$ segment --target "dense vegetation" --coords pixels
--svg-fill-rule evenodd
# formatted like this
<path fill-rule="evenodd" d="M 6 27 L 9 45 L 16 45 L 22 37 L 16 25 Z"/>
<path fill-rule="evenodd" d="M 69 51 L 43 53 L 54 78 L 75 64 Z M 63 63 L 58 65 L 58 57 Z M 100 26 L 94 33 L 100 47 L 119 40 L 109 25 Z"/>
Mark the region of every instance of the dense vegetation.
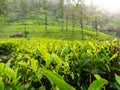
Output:
<path fill-rule="evenodd" d="M 73 90 L 77 89 L 78 90 L 100 90 L 103 88 L 107 90 L 113 90 L 120 89 L 120 69 L 119 71 L 120 65 L 120 50 L 119 46 L 120 42 L 118 40 L 108 41 L 103 41 L 99 42 L 95 41 L 89 42 L 91 41 L 87 41 L 83 43 L 79 41 L 70 41 L 42 39 L 33 39 L 29 40 L 23 39 L 10 39 L 5 41 L 1 40 L 0 43 L 0 61 L 1 59 L 0 68 L 0 89 L 3 90 L 9 90 L 13 89 L 18 90 L 30 90 L 28 89 L 37 90 L 69 90 L 67 89 Z"/>
<path fill-rule="evenodd" d="M 84 0 L 79 0 L 75 2 L 73 1 L 75 0 L 1 0 L 0 3 L 1 7 L 0 8 L 0 31 L 1 29 L 0 37 L 3 38 L 9 37 L 12 34 L 20 32 L 24 34 L 24 33 L 29 32 L 29 37 L 44 37 L 44 34 L 47 33 L 52 33 L 52 35 L 47 34 L 45 37 L 57 36 L 57 34 L 61 40 L 60 36 L 61 37 L 65 37 L 68 35 L 69 36 L 68 38 L 72 36 L 77 34 L 77 35 L 74 39 L 79 36 L 79 38 L 84 39 L 87 37 L 91 37 L 92 35 L 92 38 L 99 37 L 99 31 L 105 32 L 115 36 L 117 34 L 114 32 L 117 32 L 118 37 L 119 35 L 119 25 L 120 27 L 119 20 L 119 13 L 118 13 L 115 15 L 105 12 L 107 11 L 102 11 L 98 10 L 98 8 L 92 4 L 87 6 L 84 2 Z M 92 34 L 86 33 L 86 29 L 88 33 L 90 31 L 94 31 L 94 34 Z M 106 32 L 109 31 L 111 32 Z M 41 33 L 42 31 L 42 35 Z M 67 35 L 66 34 L 67 31 Z M 65 32 L 65 36 L 64 34 Z"/>
<path fill-rule="evenodd" d="M 90 5 L 86 5 L 83 0 L 66 0 L 0 0 L 0 39 L 1 37 L 0 44 L 0 90 L 104 90 L 120 90 L 120 43 L 119 38 L 113 40 L 113 38 L 117 38 L 116 35 L 120 37 L 120 30 L 119 13 L 113 14 L 108 13 L 105 11 L 101 11 L 95 6 L 91 3 Z M 23 37 L 21 38 L 11 39 L 13 37 Z M 108 32 L 110 34 L 104 34 Z"/>
<path fill-rule="evenodd" d="M 82 40 L 82 39 L 81 35 L 82 37 L 81 31 L 79 27 L 76 27 L 75 30 L 74 34 L 72 33 L 72 29 L 73 28 L 69 27 L 69 31 L 68 32 L 64 31 L 66 32 L 61 32 L 60 28 L 61 30 L 61 27 L 59 26 L 49 26 L 48 30 L 50 31 L 47 33 L 45 31 L 44 26 L 37 26 L 31 25 L 30 27 L 30 25 L 26 27 L 28 33 L 27 36 L 28 39 L 33 38 L 50 38 L 55 39 L 70 40 Z M 19 32 L 23 33 L 23 36 L 25 31 L 24 26 L 4 26 L 6 27 L 1 27 L 0 32 L 1 32 L 0 34 L 0 38 L 3 39 L 7 39 L 11 36 L 9 35 L 15 34 Z M 99 32 L 99 36 L 97 38 L 96 36 L 96 32 L 94 30 L 86 29 L 88 28 L 84 29 L 84 40 L 99 39 L 103 40 L 106 39 L 111 39 L 115 37 L 114 35 L 108 35 L 101 32 Z"/>

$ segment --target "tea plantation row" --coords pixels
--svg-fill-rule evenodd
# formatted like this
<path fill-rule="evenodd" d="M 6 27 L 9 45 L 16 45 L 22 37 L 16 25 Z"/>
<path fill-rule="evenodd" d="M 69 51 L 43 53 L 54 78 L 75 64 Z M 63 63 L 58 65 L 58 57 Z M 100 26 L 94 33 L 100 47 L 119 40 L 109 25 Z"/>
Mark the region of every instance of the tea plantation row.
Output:
<path fill-rule="evenodd" d="M 93 42 L 87 41 L 83 43 L 79 41 L 65 41 L 59 40 L 37 39 L 33 39 L 29 40 L 23 39 L 11 39 L 7 40 L 0 40 L 0 90 L 76 90 L 100 90 L 104 88 L 104 90 L 120 90 L 120 50 L 119 45 L 120 47 L 120 43 L 118 40 L 98 42 L 92 41 Z"/>

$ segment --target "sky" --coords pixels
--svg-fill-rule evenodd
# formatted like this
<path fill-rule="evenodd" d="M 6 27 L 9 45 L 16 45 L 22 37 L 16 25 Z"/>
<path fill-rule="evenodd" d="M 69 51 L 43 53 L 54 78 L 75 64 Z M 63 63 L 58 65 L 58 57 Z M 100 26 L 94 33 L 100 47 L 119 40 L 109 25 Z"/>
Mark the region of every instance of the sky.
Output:
<path fill-rule="evenodd" d="M 94 4 L 100 8 L 108 11 L 109 12 L 115 12 L 120 11 L 120 0 L 85 0 L 86 5 L 87 4 L 90 4 L 92 1 L 92 4 Z"/>

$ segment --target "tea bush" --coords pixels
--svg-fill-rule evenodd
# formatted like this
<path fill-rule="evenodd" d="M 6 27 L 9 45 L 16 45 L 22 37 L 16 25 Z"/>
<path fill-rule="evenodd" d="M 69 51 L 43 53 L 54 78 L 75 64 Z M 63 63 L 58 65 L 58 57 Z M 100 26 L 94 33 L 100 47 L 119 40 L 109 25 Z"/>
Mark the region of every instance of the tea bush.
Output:
<path fill-rule="evenodd" d="M 118 40 L 108 41 L 103 41 L 99 42 L 93 41 L 87 41 L 83 43 L 79 41 L 65 41 L 59 40 L 37 39 L 32 39 L 28 40 L 24 39 L 9 39 L 11 40 L 4 41 L 0 40 L 0 46 L 1 50 L 7 50 L 7 52 L 12 52 L 13 54 L 9 60 L 5 63 L 1 62 L 0 65 L 0 89 L 3 90 L 35 90 L 88 90 L 100 90 L 103 88 L 107 90 L 113 90 L 120 89 L 120 49 L 119 47 L 120 43 Z M 1 52 L 0 54 L 4 54 L 4 51 L 3 53 Z"/>

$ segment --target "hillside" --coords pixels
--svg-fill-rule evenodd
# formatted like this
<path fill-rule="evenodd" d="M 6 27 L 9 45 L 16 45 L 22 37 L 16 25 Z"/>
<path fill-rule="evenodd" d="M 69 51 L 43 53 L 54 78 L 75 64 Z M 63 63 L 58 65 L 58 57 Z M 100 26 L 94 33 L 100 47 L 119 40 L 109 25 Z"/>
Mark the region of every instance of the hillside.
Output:
<path fill-rule="evenodd" d="M 28 32 L 27 38 L 50 38 L 55 39 L 70 40 L 81 40 L 82 36 L 81 32 L 82 34 L 82 32 L 80 28 L 81 27 L 76 26 L 74 29 L 74 34 L 72 29 L 73 28 L 69 26 L 68 29 L 68 31 L 64 30 L 62 32 L 61 30 L 61 26 L 49 26 L 48 24 L 48 31 L 46 34 L 45 27 L 44 25 L 27 25 L 26 27 L 23 25 L 12 25 L 10 26 L 6 26 L 0 27 L 0 38 L 3 39 L 8 39 L 10 35 L 15 34 L 20 32 L 24 34 L 25 30 Z M 86 28 L 82 31 L 84 31 L 84 40 L 87 40 L 96 39 L 96 34 L 95 30 L 90 29 Z M 115 37 L 115 36 L 110 35 L 112 36 L 102 33 L 103 32 L 98 32 L 98 36 L 97 39 L 103 39 L 101 40 L 105 39 L 103 40 L 107 39 L 111 39 Z M 65 29 L 65 27 L 63 28 Z"/>
<path fill-rule="evenodd" d="M 85 3 L 85 0 L 0 0 L 0 90 L 120 90 L 120 40 L 118 36 L 120 35 L 120 12 L 113 13 L 109 13 L 105 10 L 101 10 L 91 2 L 95 0 L 92 0 L 89 5 Z"/>

